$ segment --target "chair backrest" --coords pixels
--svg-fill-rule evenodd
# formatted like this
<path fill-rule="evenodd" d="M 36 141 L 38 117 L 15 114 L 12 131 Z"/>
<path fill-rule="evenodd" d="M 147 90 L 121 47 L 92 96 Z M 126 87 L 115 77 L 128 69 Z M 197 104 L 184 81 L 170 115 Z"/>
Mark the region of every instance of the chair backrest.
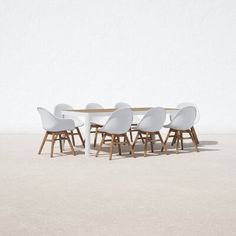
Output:
<path fill-rule="evenodd" d="M 103 107 L 103 106 L 97 103 L 89 103 L 86 105 L 86 109 L 102 109 Z"/>
<path fill-rule="evenodd" d="M 200 114 L 199 110 L 195 104 L 191 103 L 185 103 L 187 102 L 178 104 L 176 108 L 181 109 L 185 107 L 187 107 L 191 106 L 196 108 L 196 117 L 194 123 L 195 124 L 197 124 L 199 122 L 200 118 Z M 173 120 L 176 115 L 177 115 L 178 111 L 170 115 L 170 120 Z"/>
<path fill-rule="evenodd" d="M 57 125 L 58 121 L 57 123 L 57 118 L 50 112 L 46 109 L 41 107 L 38 107 L 37 109 L 40 115 L 42 123 L 43 128 L 46 130 L 50 130 Z"/>
<path fill-rule="evenodd" d="M 196 120 L 196 115 L 197 111 L 195 107 L 193 106 L 188 106 L 183 108 L 178 112 L 174 118 L 171 123 L 171 127 L 182 130 L 186 130 L 191 128 L 194 124 L 195 118 Z"/>
<path fill-rule="evenodd" d="M 156 132 L 160 130 L 163 126 L 165 122 L 166 118 L 166 112 L 163 108 L 159 107 L 154 107 L 147 111 L 142 119 L 139 123 L 137 128 L 141 130 L 141 131 L 152 132 Z"/>
<path fill-rule="evenodd" d="M 123 102 L 119 102 L 117 103 L 116 103 L 114 107 L 118 109 L 125 108 L 131 108 L 131 106 L 127 103 Z"/>
<path fill-rule="evenodd" d="M 109 133 L 114 134 L 123 134 L 127 132 L 130 128 L 132 123 L 133 118 L 133 114 L 131 109 L 129 108 L 123 108 L 115 111 L 114 111 L 108 119 L 105 125 L 103 126 L 103 130 L 104 130 Z"/>
<path fill-rule="evenodd" d="M 73 109 L 73 107 L 67 104 L 59 104 L 55 106 L 54 111 L 54 115 L 59 118 L 63 118 L 63 116 L 62 111 L 64 110 L 68 110 Z"/>

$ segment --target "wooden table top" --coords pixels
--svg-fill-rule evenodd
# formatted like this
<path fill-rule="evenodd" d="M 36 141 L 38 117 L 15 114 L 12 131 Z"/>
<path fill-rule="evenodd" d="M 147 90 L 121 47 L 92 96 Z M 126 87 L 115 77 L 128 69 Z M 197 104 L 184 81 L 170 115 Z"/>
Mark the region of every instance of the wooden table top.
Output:
<path fill-rule="evenodd" d="M 109 112 L 113 112 L 118 109 L 116 108 L 103 108 L 99 109 L 76 109 L 64 110 L 67 111 L 73 112 L 90 113 L 94 113 Z M 130 109 L 135 112 L 136 111 L 138 112 L 143 111 L 147 111 L 153 107 L 135 107 Z M 169 110 L 180 110 L 177 108 L 163 108 L 168 111 Z"/>

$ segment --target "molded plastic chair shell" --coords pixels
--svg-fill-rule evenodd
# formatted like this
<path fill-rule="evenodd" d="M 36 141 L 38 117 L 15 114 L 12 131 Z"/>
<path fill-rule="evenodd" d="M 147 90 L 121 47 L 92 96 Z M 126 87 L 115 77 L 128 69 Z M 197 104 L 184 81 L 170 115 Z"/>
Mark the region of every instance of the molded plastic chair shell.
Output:
<path fill-rule="evenodd" d="M 107 119 L 106 117 L 97 116 L 93 116 L 91 119 L 90 123 L 95 125 L 99 125 L 102 126 L 106 123 Z M 89 103 L 86 105 L 86 109 L 102 109 L 105 108 L 101 105 L 97 103 Z"/>
<path fill-rule="evenodd" d="M 68 114 L 63 115 L 62 111 L 63 112 L 65 110 L 72 110 L 73 108 L 73 107 L 67 104 L 58 104 L 57 106 L 56 104 L 54 111 L 54 115 L 59 118 L 72 119 L 74 120 L 75 124 L 76 127 L 80 127 L 84 125 L 84 124 L 76 115 Z"/>
<path fill-rule="evenodd" d="M 124 109 L 119 109 L 113 112 L 109 118 L 108 119 L 106 123 L 99 131 L 104 132 L 111 134 L 123 134 L 127 132 L 130 128 L 133 118 L 132 110 L 129 108 L 122 108 Z"/>
<path fill-rule="evenodd" d="M 148 132 L 156 132 L 160 130 L 163 126 L 165 122 L 166 118 L 166 112 L 163 108 L 159 107 L 154 107 L 156 108 L 152 108 L 146 112 L 146 113 L 142 119 L 137 126 L 137 129 L 141 131 Z"/>
<path fill-rule="evenodd" d="M 119 102 L 117 103 L 116 103 L 114 107 L 118 109 L 125 108 L 131 108 L 131 106 L 127 103 L 123 102 Z M 138 124 L 141 118 L 139 117 L 141 116 L 133 116 L 133 121 L 131 122 L 135 125 Z"/>
<path fill-rule="evenodd" d="M 131 107 L 128 103 L 122 102 L 118 102 L 120 103 L 116 103 L 114 107 L 118 109 L 125 108 L 131 108 Z"/>
<path fill-rule="evenodd" d="M 73 120 L 71 119 L 63 119 L 55 117 L 55 116 L 46 109 L 41 107 L 38 107 L 37 109 L 40 115 L 42 123 L 43 128 L 47 131 L 56 132 L 62 131 L 71 130 L 71 131 L 75 129 L 75 124 Z"/>
<path fill-rule="evenodd" d="M 170 128 L 177 130 L 187 130 L 191 128 L 194 124 L 195 118 L 196 120 L 196 115 L 197 111 L 195 107 L 193 106 L 189 106 L 181 109 L 176 115 L 171 122 L 171 123 L 163 127 Z"/>
<path fill-rule="evenodd" d="M 181 103 L 179 104 L 178 104 L 176 108 L 182 109 L 182 108 L 191 106 L 196 108 L 196 117 L 194 123 L 195 124 L 197 124 L 199 122 L 200 118 L 200 114 L 199 110 L 195 104 L 191 103 Z M 172 119 L 177 115 L 178 111 L 173 113 L 170 115 L 170 120 L 174 120 Z"/>
<path fill-rule="evenodd" d="M 102 109 L 103 107 L 103 106 L 97 103 L 89 103 L 86 105 L 86 109 Z"/>

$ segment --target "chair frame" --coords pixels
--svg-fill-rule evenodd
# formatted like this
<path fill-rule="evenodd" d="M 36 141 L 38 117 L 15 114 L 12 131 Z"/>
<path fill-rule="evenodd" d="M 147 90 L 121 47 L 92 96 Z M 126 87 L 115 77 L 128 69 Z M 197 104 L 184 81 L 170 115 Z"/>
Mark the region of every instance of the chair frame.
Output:
<path fill-rule="evenodd" d="M 76 134 L 74 131 L 74 130 L 69 132 L 68 134 L 71 136 L 73 146 L 77 146 L 75 144 L 75 140 L 74 136 L 77 135 L 78 135 L 82 143 L 83 147 L 85 147 L 85 140 L 84 140 L 80 131 L 79 127 L 75 127 L 75 128 L 77 132 Z"/>
<path fill-rule="evenodd" d="M 186 139 L 191 139 L 196 151 L 199 152 L 198 145 L 199 141 L 198 143 L 196 136 L 194 132 L 195 131 L 192 126 L 192 128 L 185 130 L 177 130 L 170 128 L 165 140 L 165 145 L 167 145 L 167 142 L 170 137 L 173 137 L 171 144 L 172 147 L 175 143 L 176 145 L 176 152 L 178 155 L 179 151 L 179 144 L 181 144 L 181 150 L 184 150 L 183 140 Z M 183 134 L 185 133 L 189 134 L 189 137 L 183 137 Z M 171 135 L 172 131 L 175 134 Z M 163 152 L 163 149 L 162 150 Z"/>
<path fill-rule="evenodd" d="M 137 130 L 138 132 L 134 141 L 134 142 L 132 146 L 134 151 L 134 149 L 138 139 L 143 139 L 142 140 L 143 143 L 144 141 L 144 157 L 148 156 L 147 155 L 147 146 L 149 142 L 151 146 L 151 151 L 153 154 L 154 150 L 153 144 L 157 141 L 161 141 L 160 142 L 162 146 L 162 149 L 165 150 L 165 153 L 168 154 L 167 152 L 167 148 L 159 131 L 153 132 L 147 132 L 139 130 Z M 155 139 L 155 135 L 158 135 L 159 139 Z M 143 137 L 142 135 L 143 133 Z M 139 137 L 140 135 L 140 138 Z"/>
<path fill-rule="evenodd" d="M 102 127 L 102 125 L 95 124 L 91 124 L 90 127 L 90 133 L 94 133 L 95 134 L 94 137 L 94 146 L 93 144 L 94 148 L 95 148 L 97 144 L 97 138 L 99 131 L 98 133 L 98 129 Z M 96 130 L 91 130 L 94 129 Z"/>
<path fill-rule="evenodd" d="M 38 154 L 40 155 L 43 149 L 45 143 L 47 142 L 51 142 L 51 148 L 50 157 L 53 158 L 54 150 L 54 146 L 56 141 L 59 141 L 60 147 L 60 151 L 62 154 L 63 150 L 62 140 L 67 140 L 74 156 L 76 155 L 76 154 L 69 136 L 68 132 L 66 130 L 64 131 L 59 131 L 55 132 L 51 131 L 46 131 L 45 135 L 44 136 L 43 140 L 40 146 Z M 52 138 L 51 139 L 47 139 L 50 134 Z M 56 137 L 60 136 L 59 137 L 59 138 Z"/>
<path fill-rule="evenodd" d="M 198 146 L 200 144 L 199 141 L 196 131 L 194 127 L 194 125 L 191 129 L 191 131 L 197 145 Z M 173 134 L 175 135 L 171 135 L 168 137 L 173 137 L 173 139 L 171 145 L 172 146 L 176 143 L 176 139 L 177 133 Z M 190 139 L 191 138 L 186 138 L 182 136 L 180 138 L 186 139 Z M 189 132 L 184 132 L 184 131 L 181 133 L 187 133 Z M 180 141 L 183 142 L 183 141 L 184 140 Z M 183 151 L 183 148 L 182 149 Z"/>
<path fill-rule="evenodd" d="M 134 150 L 133 149 L 128 137 L 126 133 L 122 134 L 112 134 L 105 132 L 99 132 L 99 131 L 97 132 L 102 134 L 102 139 L 99 146 L 97 150 L 97 152 L 95 156 L 98 157 L 99 153 L 101 150 L 104 143 L 105 139 L 107 136 L 111 137 L 111 141 L 109 155 L 109 160 L 112 160 L 113 148 L 116 145 L 118 145 L 118 149 L 119 155 L 122 155 L 121 148 L 121 144 L 125 144 L 124 145 L 127 143 L 129 147 L 130 151 L 130 155 L 131 153 L 134 158 L 135 158 Z M 124 141 L 122 142 L 120 141 L 120 137 L 123 137 L 124 139 Z"/>

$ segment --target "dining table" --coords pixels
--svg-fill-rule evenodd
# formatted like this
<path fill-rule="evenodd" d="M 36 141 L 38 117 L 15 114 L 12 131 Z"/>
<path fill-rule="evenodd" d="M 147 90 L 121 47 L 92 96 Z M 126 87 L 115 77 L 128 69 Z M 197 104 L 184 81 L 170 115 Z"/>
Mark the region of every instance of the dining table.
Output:
<path fill-rule="evenodd" d="M 84 118 L 85 130 L 85 156 L 88 157 L 90 156 L 91 152 L 90 148 L 91 144 L 90 139 L 90 135 L 91 123 L 92 117 L 97 117 L 95 116 L 104 117 L 108 117 L 118 108 L 101 108 L 97 109 L 74 109 L 66 110 L 62 111 L 63 115 L 72 115 L 80 118 Z M 136 116 L 144 115 L 151 107 L 132 107 L 131 110 L 133 111 L 133 115 Z M 170 114 L 175 112 L 179 109 L 175 108 L 164 108 L 167 114 Z"/>

